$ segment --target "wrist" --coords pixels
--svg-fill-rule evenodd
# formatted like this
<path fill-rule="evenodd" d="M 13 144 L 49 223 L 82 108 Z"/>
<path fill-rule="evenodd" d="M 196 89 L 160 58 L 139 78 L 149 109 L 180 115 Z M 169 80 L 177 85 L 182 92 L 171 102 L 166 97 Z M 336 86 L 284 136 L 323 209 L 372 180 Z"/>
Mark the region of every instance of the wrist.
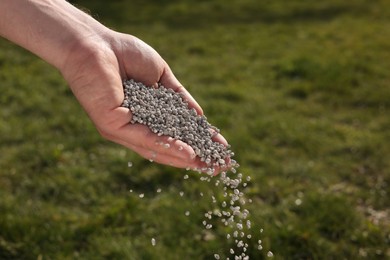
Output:
<path fill-rule="evenodd" d="M 42 42 L 39 47 L 43 48 L 48 47 L 48 49 L 40 52 L 48 56 L 43 58 L 47 61 L 61 71 L 62 71 L 68 62 L 80 56 L 84 57 L 99 46 L 105 43 L 104 39 L 110 30 L 87 14 L 65 1 L 59 0 L 54 0 L 50 11 L 55 13 L 54 28 L 49 27 L 46 33 L 37 36 L 43 41 L 49 41 L 46 43 Z"/>
<path fill-rule="evenodd" d="M 64 65 L 64 61 L 68 59 L 76 49 L 77 46 L 84 46 L 92 42 L 98 42 L 108 29 L 88 15 L 67 2 L 63 0 L 48 0 L 44 1 L 38 0 L 0 0 L 0 35 L 25 48 L 42 58 L 60 70 Z"/>

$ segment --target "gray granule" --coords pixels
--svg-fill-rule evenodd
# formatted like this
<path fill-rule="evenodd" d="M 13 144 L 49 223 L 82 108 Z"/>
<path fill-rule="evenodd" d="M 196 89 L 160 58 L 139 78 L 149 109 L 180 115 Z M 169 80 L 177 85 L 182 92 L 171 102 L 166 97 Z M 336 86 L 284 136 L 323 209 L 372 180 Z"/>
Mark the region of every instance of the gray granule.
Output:
<path fill-rule="evenodd" d="M 216 166 L 224 168 L 215 182 L 215 186 L 223 187 L 223 201 L 219 202 L 219 197 L 210 196 L 214 206 L 221 209 L 217 211 L 208 211 L 202 223 L 205 229 L 209 230 L 214 227 L 209 222 L 213 215 L 221 219 L 222 223 L 231 229 L 233 233 L 227 235 L 227 239 L 235 238 L 235 248 L 230 251 L 234 255 L 234 259 L 250 259 L 246 254 L 248 243 L 243 242 L 252 237 L 251 233 L 252 223 L 249 219 L 249 211 L 244 208 L 245 202 L 252 203 L 252 199 L 246 199 L 241 189 L 246 187 L 251 179 L 248 177 L 243 179 L 243 173 L 236 173 L 240 165 L 232 158 L 234 154 L 230 149 L 229 145 L 225 146 L 218 142 L 213 141 L 213 137 L 219 133 L 219 129 L 211 125 L 205 116 L 197 114 L 195 109 L 190 109 L 187 103 L 180 94 L 159 84 L 157 88 L 146 86 L 133 80 L 126 80 L 123 84 L 125 98 L 121 106 L 129 108 L 132 114 L 131 124 L 144 124 L 158 136 L 168 136 L 181 141 L 191 146 L 194 152 L 191 158 L 199 157 L 200 161 L 204 162 L 207 166 L 199 169 L 192 169 L 200 173 L 205 171 L 206 175 L 201 175 L 200 180 L 209 182 L 216 179 L 214 175 Z M 173 149 L 172 144 L 156 141 L 156 145 L 161 146 L 166 149 Z M 184 150 L 183 146 L 178 146 L 178 151 Z M 184 192 L 180 191 L 179 195 L 183 198 Z M 219 255 L 215 253 L 215 259 L 220 259 Z M 259 244 L 257 249 L 261 250 L 263 246 Z M 201 198 L 207 195 L 200 192 Z M 183 179 L 188 179 L 189 175 L 185 175 Z M 184 215 L 189 216 L 189 210 Z M 228 176 L 227 171 L 233 173 Z M 141 199 L 145 194 L 140 194 Z M 151 159 L 158 155 L 154 154 Z M 158 188 L 157 193 L 162 191 Z"/>
<path fill-rule="evenodd" d="M 212 168 L 225 165 L 225 160 L 231 157 L 233 153 L 229 148 L 218 142 L 211 140 L 219 131 L 216 127 L 212 126 L 204 115 L 198 115 L 195 109 L 188 107 L 188 103 L 182 98 L 182 96 L 171 89 L 165 87 L 160 84 L 157 88 L 148 87 L 131 79 L 123 82 L 125 98 L 122 104 L 123 107 L 129 108 L 133 116 L 131 122 L 132 124 L 139 123 L 147 126 L 151 131 L 159 136 L 169 136 L 175 139 L 183 141 L 192 147 L 196 154 L 202 161 L 206 163 L 207 167 Z M 169 144 L 165 144 L 164 147 L 169 149 Z"/>

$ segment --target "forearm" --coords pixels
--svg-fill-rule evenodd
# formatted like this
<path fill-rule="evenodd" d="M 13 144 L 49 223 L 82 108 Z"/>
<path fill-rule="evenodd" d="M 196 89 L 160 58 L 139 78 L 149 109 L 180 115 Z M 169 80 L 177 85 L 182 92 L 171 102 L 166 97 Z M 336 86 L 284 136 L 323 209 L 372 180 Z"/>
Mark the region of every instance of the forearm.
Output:
<path fill-rule="evenodd" d="M 98 41 L 104 31 L 109 30 L 91 17 L 63 0 L 0 0 L 0 35 L 30 51 L 42 58 L 59 69 L 63 67 L 66 60 L 76 46 L 87 39 L 91 41 Z"/>

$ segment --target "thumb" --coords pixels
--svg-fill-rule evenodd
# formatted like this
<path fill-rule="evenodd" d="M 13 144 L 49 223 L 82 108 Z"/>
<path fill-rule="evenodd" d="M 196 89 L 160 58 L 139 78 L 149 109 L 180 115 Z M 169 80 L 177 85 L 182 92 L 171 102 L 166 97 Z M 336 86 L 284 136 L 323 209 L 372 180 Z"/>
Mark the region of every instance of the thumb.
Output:
<path fill-rule="evenodd" d="M 160 79 L 161 84 L 165 87 L 173 89 L 175 92 L 180 93 L 183 97 L 188 103 L 189 107 L 195 109 L 199 115 L 203 115 L 203 111 L 199 104 L 197 102 L 192 96 L 183 86 L 176 78 L 171 70 L 167 64 Z"/>

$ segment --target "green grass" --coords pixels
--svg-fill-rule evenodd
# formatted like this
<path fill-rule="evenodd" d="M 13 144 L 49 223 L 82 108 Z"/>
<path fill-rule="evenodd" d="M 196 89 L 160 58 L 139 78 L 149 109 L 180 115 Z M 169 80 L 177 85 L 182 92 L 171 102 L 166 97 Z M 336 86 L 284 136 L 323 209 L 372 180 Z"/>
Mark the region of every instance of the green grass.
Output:
<path fill-rule="evenodd" d="M 245 192 L 253 201 L 250 207 L 254 224 L 251 259 L 264 259 L 268 250 L 272 250 L 276 259 L 385 259 L 390 257 L 390 116 L 390 40 L 390 4 L 385 0 L 323 1 L 229 1 L 124 1 L 74 1 L 111 28 L 136 35 L 150 44 L 166 59 L 177 76 L 203 107 L 210 122 L 219 127 L 231 144 L 244 174 L 253 176 Z M 211 259 L 215 251 L 226 257 L 230 246 L 224 237 L 226 232 L 221 225 L 206 233 L 201 224 L 204 211 L 212 208 L 211 201 L 199 197 L 200 190 L 208 196 L 220 192 L 208 183 L 200 182 L 197 174 L 191 173 L 190 180 L 182 180 L 185 171 L 149 163 L 126 149 L 102 139 L 78 104 L 58 72 L 41 60 L 4 40 L 0 42 L 0 259 Z M 256 249 L 257 239 L 262 239 L 264 248 L 261 252 Z M 156 237 L 157 245 L 153 248 L 150 239 Z M 127 160 L 135 164 L 127 169 Z M 183 215 L 186 210 L 192 211 L 190 216 Z M 138 197 L 139 193 L 145 193 L 143 200 Z"/>

